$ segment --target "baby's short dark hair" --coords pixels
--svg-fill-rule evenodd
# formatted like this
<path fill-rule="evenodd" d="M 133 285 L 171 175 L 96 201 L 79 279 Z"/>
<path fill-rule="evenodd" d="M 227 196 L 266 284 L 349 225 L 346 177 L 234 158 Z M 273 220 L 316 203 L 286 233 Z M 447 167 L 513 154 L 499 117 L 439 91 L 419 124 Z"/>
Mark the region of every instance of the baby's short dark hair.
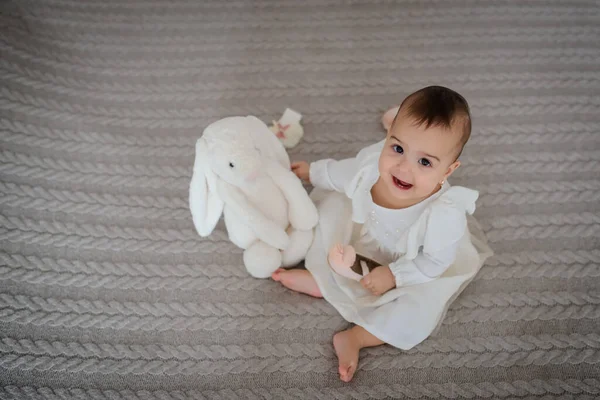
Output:
<path fill-rule="evenodd" d="M 465 98 L 458 93 L 448 88 L 440 86 L 428 86 L 413 93 L 404 100 L 397 115 L 403 113 L 407 116 L 413 118 L 418 125 L 424 124 L 426 129 L 432 127 L 440 127 L 450 130 L 455 130 L 461 135 L 460 138 L 458 155 L 460 155 L 464 146 L 469 139 L 471 132 L 471 119 L 469 106 Z"/>

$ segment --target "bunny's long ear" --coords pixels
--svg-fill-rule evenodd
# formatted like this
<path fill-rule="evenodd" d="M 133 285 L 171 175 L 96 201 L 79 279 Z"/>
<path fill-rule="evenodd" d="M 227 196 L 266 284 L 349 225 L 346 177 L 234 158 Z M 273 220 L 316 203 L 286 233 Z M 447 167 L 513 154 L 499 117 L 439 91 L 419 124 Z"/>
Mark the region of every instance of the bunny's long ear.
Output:
<path fill-rule="evenodd" d="M 199 138 L 196 143 L 196 152 L 192 178 L 189 190 L 189 206 L 193 219 L 194 225 L 199 235 L 205 237 L 211 234 L 219 220 L 223 210 L 224 204 L 216 190 L 216 176 L 210 167 L 208 149 L 204 138 Z"/>

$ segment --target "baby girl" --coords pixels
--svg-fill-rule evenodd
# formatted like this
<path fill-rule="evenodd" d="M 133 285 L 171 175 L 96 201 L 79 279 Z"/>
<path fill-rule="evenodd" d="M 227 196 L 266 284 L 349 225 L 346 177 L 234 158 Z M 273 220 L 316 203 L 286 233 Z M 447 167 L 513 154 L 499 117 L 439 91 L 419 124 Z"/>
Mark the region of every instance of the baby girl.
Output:
<path fill-rule="evenodd" d="M 355 324 L 352 328 L 335 334 L 333 342 L 339 362 L 340 379 L 347 382 L 351 380 L 358 366 L 359 353 L 362 348 L 388 344 L 403 349 L 409 349 L 424 340 L 437 328 L 451 302 L 475 275 L 490 252 L 484 242 L 470 233 L 466 216 L 474 212 L 478 192 L 462 187 L 451 187 L 447 180 L 461 164 L 458 159 L 471 134 L 471 121 L 468 103 L 461 95 L 447 88 L 432 85 L 407 96 L 400 106 L 387 112 L 382 119 L 388 133 L 384 140 L 362 149 L 355 157 L 339 161 L 328 159 L 309 164 L 303 161 L 293 163 L 292 169 L 300 179 L 310 182 L 314 187 L 311 197 L 319 210 L 320 222 L 316 229 L 314 242 L 306 257 L 306 269 L 278 270 L 271 277 L 290 289 L 317 297 L 323 297 L 334 306 L 346 320 Z M 356 257 L 375 262 L 374 268 L 353 271 L 349 270 Z"/>

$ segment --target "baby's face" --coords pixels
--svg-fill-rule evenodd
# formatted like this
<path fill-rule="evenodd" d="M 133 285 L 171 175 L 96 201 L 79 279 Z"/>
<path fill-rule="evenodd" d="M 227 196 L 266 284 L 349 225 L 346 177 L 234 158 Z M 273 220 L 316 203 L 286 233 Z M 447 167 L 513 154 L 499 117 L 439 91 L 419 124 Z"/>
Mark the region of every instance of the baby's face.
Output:
<path fill-rule="evenodd" d="M 440 127 L 431 127 L 427 129 L 422 126 L 417 126 L 412 118 L 399 115 L 393 126 L 389 130 L 384 147 L 379 158 L 379 171 L 386 197 L 391 203 L 401 207 L 406 207 L 417 203 L 428 197 L 439 189 L 440 185 L 460 164 L 456 159 L 460 136 L 459 132 L 452 132 Z"/>

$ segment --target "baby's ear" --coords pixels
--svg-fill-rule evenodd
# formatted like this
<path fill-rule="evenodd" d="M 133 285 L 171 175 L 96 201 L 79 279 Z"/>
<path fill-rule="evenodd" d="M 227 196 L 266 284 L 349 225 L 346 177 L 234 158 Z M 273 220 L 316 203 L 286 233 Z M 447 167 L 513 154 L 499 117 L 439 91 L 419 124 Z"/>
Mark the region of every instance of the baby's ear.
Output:
<path fill-rule="evenodd" d="M 444 181 L 446 179 L 454 173 L 461 165 L 461 164 L 460 160 L 457 160 L 449 166 L 447 171 L 444 177 Z"/>

